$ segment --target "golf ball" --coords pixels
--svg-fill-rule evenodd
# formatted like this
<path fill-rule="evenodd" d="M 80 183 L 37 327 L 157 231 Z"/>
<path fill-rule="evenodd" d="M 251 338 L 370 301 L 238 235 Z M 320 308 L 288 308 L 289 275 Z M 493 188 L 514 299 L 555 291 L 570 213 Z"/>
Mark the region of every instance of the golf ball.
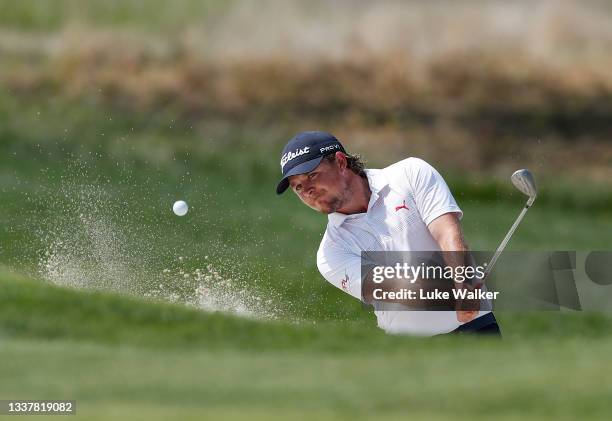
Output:
<path fill-rule="evenodd" d="M 179 200 L 174 203 L 172 208 L 174 213 L 178 216 L 184 216 L 188 211 L 188 206 L 186 202 L 182 200 Z"/>

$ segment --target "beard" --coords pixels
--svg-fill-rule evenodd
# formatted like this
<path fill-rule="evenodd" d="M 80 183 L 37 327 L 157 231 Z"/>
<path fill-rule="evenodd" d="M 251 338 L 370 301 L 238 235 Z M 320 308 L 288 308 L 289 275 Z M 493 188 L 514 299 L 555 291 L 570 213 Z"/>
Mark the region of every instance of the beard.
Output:
<path fill-rule="evenodd" d="M 317 202 L 318 208 L 314 208 L 324 214 L 330 214 L 336 212 L 344 206 L 346 202 L 346 196 L 340 193 L 341 194 L 334 195 L 321 201 Z"/>
<path fill-rule="evenodd" d="M 337 212 L 337 210 L 341 208 L 342 204 L 342 200 L 338 197 L 334 197 L 327 201 L 327 202 L 325 207 L 321 207 L 320 212 L 324 213 L 325 214 L 330 214 L 336 212 Z"/>
<path fill-rule="evenodd" d="M 334 188 L 330 190 L 323 187 L 319 192 L 319 194 L 315 200 L 309 203 L 305 200 L 303 200 L 309 207 L 319 212 L 327 215 L 332 213 L 337 212 L 347 205 L 353 195 L 353 192 L 350 185 L 345 180 L 341 180 L 339 188 Z"/>

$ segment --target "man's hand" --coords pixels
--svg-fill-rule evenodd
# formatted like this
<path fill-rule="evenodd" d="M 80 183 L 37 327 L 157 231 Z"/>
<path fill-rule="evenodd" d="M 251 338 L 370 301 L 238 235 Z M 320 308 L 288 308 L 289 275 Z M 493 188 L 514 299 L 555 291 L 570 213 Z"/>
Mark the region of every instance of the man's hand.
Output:
<path fill-rule="evenodd" d="M 467 299 L 463 300 L 459 298 L 456 301 L 456 308 L 455 306 L 458 321 L 463 323 L 468 322 L 472 320 L 478 315 L 479 311 L 480 304 L 480 300 L 476 299 Z M 465 289 L 469 291 L 473 291 L 477 289 L 480 289 L 481 285 L 473 286 L 467 283 L 455 283 L 455 289 Z"/>

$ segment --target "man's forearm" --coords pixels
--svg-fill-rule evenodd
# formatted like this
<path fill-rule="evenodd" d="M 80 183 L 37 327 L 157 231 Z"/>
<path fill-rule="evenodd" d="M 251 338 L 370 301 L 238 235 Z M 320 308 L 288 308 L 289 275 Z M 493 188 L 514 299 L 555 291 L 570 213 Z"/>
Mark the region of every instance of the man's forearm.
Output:
<path fill-rule="evenodd" d="M 457 267 L 466 267 L 472 264 L 471 259 L 468 259 L 469 248 L 463 235 L 459 221 L 457 216 L 453 214 L 445 214 L 431 223 L 429 228 L 434 238 L 438 243 L 442 251 L 444 262 L 447 266 L 453 268 L 453 273 L 457 273 Z M 457 319 L 462 322 L 466 322 L 471 320 L 477 316 L 480 303 L 477 301 L 461 300 L 456 303 Z M 466 285 L 464 282 L 458 282 L 456 279 L 453 283 L 453 289 L 461 289 L 470 288 L 471 284 Z"/>
<path fill-rule="evenodd" d="M 437 226 L 429 227 L 443 254 L 444 261 L 446 265 L 453 268 L 453 272 L 459 266 L 466 266 L 466 256 L 469 249 L 464 237 L 457 217 L 451 214 L 445 214 L 433 223 Z"/>

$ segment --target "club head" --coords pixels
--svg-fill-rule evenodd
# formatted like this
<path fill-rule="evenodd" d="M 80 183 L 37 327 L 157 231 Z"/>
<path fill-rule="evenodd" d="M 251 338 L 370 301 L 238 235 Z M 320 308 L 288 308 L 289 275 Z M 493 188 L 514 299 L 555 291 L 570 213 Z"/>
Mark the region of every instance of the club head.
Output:
<path fill-rule="evenodd" d="M 534 201 L 537 195 L 537 189 L 534 178 L 532 174 L 529 170 L 525 169 L 521 169 L 514 172 L 511 177 L 511 180 L 514 186 L 524 194 L 528 196 L 530 204 Z"/>

